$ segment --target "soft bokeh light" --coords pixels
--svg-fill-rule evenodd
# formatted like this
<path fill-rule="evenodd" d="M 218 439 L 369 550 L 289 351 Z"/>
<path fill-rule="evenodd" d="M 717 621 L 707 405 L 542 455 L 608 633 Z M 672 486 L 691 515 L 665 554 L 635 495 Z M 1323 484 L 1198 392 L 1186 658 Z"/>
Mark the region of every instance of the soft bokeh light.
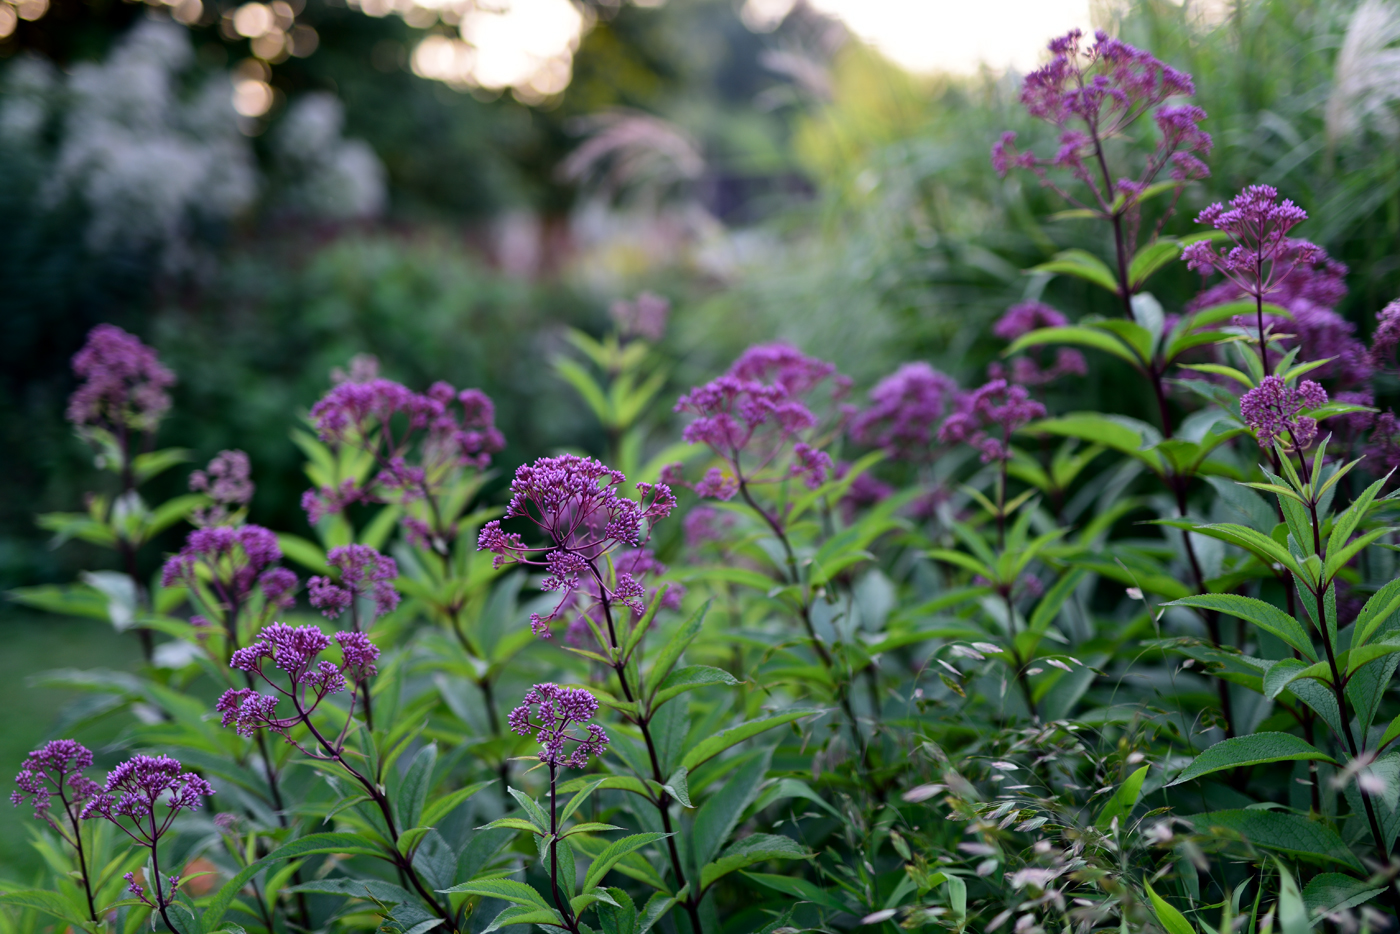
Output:
<path fill-rule="evenodd" d="M 910 71 L 971 73 L 984 64 L 995 69 L 1011 67 L 1023 72 L 1037 66 L 1049 39 L 1076 27 L 1091 32 L 1090 0 L 981 0 L 972 4 L 963 0 L 809 0 L 813 7 L 840 18 L 855 34 Z"/>

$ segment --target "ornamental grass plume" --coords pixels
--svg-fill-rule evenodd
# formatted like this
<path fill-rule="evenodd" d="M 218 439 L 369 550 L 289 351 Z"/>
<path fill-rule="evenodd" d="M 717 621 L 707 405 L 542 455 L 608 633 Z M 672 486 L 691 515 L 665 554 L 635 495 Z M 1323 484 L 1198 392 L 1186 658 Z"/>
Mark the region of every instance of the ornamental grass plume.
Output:
<path fill-rule="evenodd" d="M 72 359 L 73 372 L 83 381 L 70 397 L 67 410 L 67 419 L 80 429 L 93 427 L 104 429 L 124 438 L 129 431 L 152 433 L 172 404 L 167 391 L 176 381 L 173 373 L 160 363 L 155 351 L 121 328 L 110 324 L 99 324 L 90 331 L 85 344 Z"/>
<path fill-rule="evenodd" d="M 590 756 L 601 756 L 610 741 L 603 726 L 587 722 L 598 712 L 599 703 L 589 691 L 579 688 L 562 688 L 554 683 L 536 684 L 525 694 L 520 705 L 511 711 L 508 719 L 510 730 L 517 735 L 527 736 L 533 733 L 540 746 L 539 760 L 553 769 L 558 767 L 585 768 Z M 581 735 L 574 727 L 583 728 Z"/>
<path fill-rule="evenodd" d="M 669 515 L 677 503 L 667 484 L 638 483 L 639 501 L 620 495 L 626 476 L 591 458 L 560 454 L 517 468 L 505 517 L 527 519 L 543 534 L 546 544 L 528 547 L 520 533 L 505 533 L 498 519 L 486 524 L 479 534 L 478 549 L 495 553 L 494 565 L 521 564 L 546 568 L 549 574 L 540 585 L 544 591 L 561 593 L 559 602 L 548 615 L 531 614 L 531 629 L 542 638 L 550 638 L 548 624 L 572 603 L 584 575 L 590 576 L 602 601 L 623 603 L 641 614 L 645 587 L 629 573 L 618 570 L 612 583 L 606 583 L 600 564 L 604 557 L 625 547 L 640 548 L 653 523 Z"/>
<path fill-rule="evenodd" d="M 330 619 L 336 619 L 348 609 L 352 610 L 352 626 L 356 632 L 361 629 L 357 600 L 362 597 L 372 597 L 377 617 L 386 615 L 399 606 L 400 596 L 392 581 L 398 577 L 397 562 L 367 545 L 352 544 L 331 549 L 326 561 L 336 573 L 334 578 L 315 575 L 308 580 L 309 602 Z"/>
<path fill-rule="evenodd" d="M 1241 415 L 1247 424 L 1255 433 L 1260 445 L 1266 448 L 1277 443 L 1286 443 L 1287 447 L 1301 451 L 1310 447 L 1316 436 L 1318 423 L 1312 418 L 1301 414 L 1303 410 L 1317 408 L 1328 403 L 1328 394 L 1319 384 L 1311 380 L 1302 380 L 1296 388 L 1290 387 L 1278 376 L 1266 376 L 1258 386 L 1245 393 L 1240 402 Z"/>

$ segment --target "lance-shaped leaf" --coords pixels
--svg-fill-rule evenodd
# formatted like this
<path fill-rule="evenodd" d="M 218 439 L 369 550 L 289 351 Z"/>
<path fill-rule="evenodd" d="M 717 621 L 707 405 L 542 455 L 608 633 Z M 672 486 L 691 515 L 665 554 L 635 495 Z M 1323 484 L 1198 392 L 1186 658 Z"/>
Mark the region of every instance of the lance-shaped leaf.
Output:
<path fill-rule="evenodd" d="M 1167 902 L 1153 890 L 1149 883 L 1143 882 L 1152 904 L 1154 914 L 1164 929 L 1169 934 L 1196 934 L 1195 930 L 1180 911 Z"/>
<path fill-rule="evenodd" d="M 798 900 L 810 902 L 833 911 L 848 912 L 853 910 L 844 902 L 825 890 L 804 879 L 774 874 L 743 872 L 743 876 L 766 887 Z"/>
<path fill-rule="evenodd" d="M 813 709 L 797 709 L 737 725 L 706 738 L 695 745 L 684 757 L 681 764 L 690 772 L 716 755 L 746 739 L 772 729 L 821 712 Z"/>
<path fill-rule="evenodd" d="M 710 666 L 695 665 L 684 667 L 671 672 L 660 685 L 651 702 L 652 710 L 685 692 L 701 687 L 715 684 L 728 685 L 740 684 L 739 680 L 726 671 Z"/>
<path fill-rule="evenodd" d="M 1243 809 L 1204 813 L 1187 818 L 1201 831 L 1208 832 L 1214 828 L 1224 829 L 1240 834 L 1256 846 L 1289 854 L 1314 863 L 1336 863 L 1352 869 L 1359 874 L 1365 872 L 1363 865 L 1347 846 L 1337 832 L 1324 824 L 1290 812 L 1254 809 Z"/>
<path fill-rule="evenodd" d="M 1283 691 L 1292 688 L 1300 679 L 1313 678 L 1331 685 L 1330 664 L 1325 661 L 1309 664 L 1305 661 L 1291 658 L 1277 661 L 1272 664 L 1264 676 L 1262 684 L 1264 695 L 1272 700 L 1278 697 Z"/>
<path fill-rule="evenodd" d="M 672 835 L 664 833 L 648 832 L 628 836 L 610 843 L 592 862 L 585 878 L 582 893 L 589 893 L 599 885 L 609 870 L 627 855 Z"/>
<path fill-rule="evenodd" d="M 1209 748 L 1189 764 L 1168 787 L 1184 783 L 1218 771 L 1266 763 L 1285 761 L 1316 760 L 1336 764 L 1335 760 L 1299 737 L 1290 734 L 1274 732 L 1262 732 L 1227 739 Z"/>
<path fill-rule="evenodd" d="M 515 880 L 500 878 L 476 879 L 447 888 L 438 890 L 441 894 L 468 894 L 496 898 L 512 902 L 516 904 L 538 908 L 548 908 L 546 901 L 532 886 Z"/>
<path fill-rule="evenodd" d="M 1302 893 L 1302 897 L 1309 911 L 1315 914 L 1328 914 L 1353 908 L 1383 893 L 1385 887 L 1376 887 L 1366 880 L 1360 880 L 1338 873 L 1319 873 L 1308 882 Z"/>
<path fill-rule="evenodd" d="M 489 926 L 483 929 L 482 934 L 488 934 L 503 927 L 521 925 L 546 925 L 563 929 L 562 919 L 554 908 L 539 908 L 523 905 L 513 905 L 503 910 L 492 922 Z"/>
<path fill-rule="evenodd" d="M 712 602 L 707 600 L 682 626 L 680 630 L 669 640 L 657 655 L 651 668 L 648 672 L 643 690 L 644 694 L 650 695 L 656 692 L 661 682 L 666 679 L 684 651 L 700 632 Z"/>
<path fill-rule="evenodd" d="M 1106 829 L 1110 827 L 1114 818 L 1120 818 L 1120 823 L 1131 814 L 1139 799 L 1143 782 L 1149 770 L 1149 766 L 1144 765 L 1133 773 L 1121 784 L 1116 792 L 1104 807 L 1095 822 L 1095 826 L 1100 829 Z"/>
<path fill-rule="evenodd" d="M 1028 272 L 1064 274 L 1076 277 L 1100 286 L 1115 295 L 1119 294 L 1119 286 L 1116 276 L 1103 261 L 1093 254 L 1081 249 L 1069 249 L 1056 254 L 1054 259 L 1031 268 Z"/>
<path fill-rule="evenodd" d="M 450 793 L 429 805 L 423 812 L 422 821 L 424 825 L 431 826 L 435 825 L 449 814 L 465 801 L 483 789 L 494 783 L 494 779 L 473 784 Z"/>
<path fill-rule="evenodd" d="M 1306 631 L 1298 621 L 1273 605 L 1257 599 L 1233 594 L 1201 594 L 1182 598 L 1163 605 L 1174 606 L 1185 606 L 1224 613 L 1243 619 L 1276 636 L 1311 660 L 1316 660 L 1316 651 Z"/>
<path fill-rule="evenodd" d="M 756 833 L 737 841 L 729 847 L 715 860 L 702 867 L 700 883 L 702 892 L 725 875 L 758 863 L 778 859 L 809 859 L 815 854 L 790 837 L 772 834 Z"/>
<path fill-rule="evenodd" d="M 1395 613 L 1400 610 L 1400 578 L 1387 583 L 1368 600 L 1356 618 L 1352 643 L 1354 648 L 1366 644 L 1378 628 Z"/>
<path fill-rule="evenodd" d="M 1027 333 L 1013 342 L 1002 354 L 1008 356 L 1033 347 L 1048 345 L 1069 344 L 1100 350 L 1120 358 L 1137 367 L 1141 367 L 1145 364 L 1136 349 L 1119 337 L 1109 332 L 1085 326 L 1058 326 L 1043 328 Z"/>

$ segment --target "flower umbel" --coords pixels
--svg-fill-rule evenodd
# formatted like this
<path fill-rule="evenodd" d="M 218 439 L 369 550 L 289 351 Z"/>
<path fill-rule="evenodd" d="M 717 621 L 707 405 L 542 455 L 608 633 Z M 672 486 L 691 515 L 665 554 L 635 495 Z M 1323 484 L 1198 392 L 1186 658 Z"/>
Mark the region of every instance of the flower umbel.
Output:
<path fill-rule="evenodd" d="M 400 596 L 392 582 L 398 575 L 397 563 L 393 559 L 366 545 L 352 544 L 331 549 L 327 558 L 329 565 L 337 571 L 338 583 L 329 577 L 314 576 L 308 582 L 310 604 L 320 609 L 327 618 L 336 619 L 348 608 L 353 608 L 357 598 L 372 596 L 377 615 L 382 616 L 394 610 L 400 602 Z M 360 629 L 357 613 L 354 617 L 355 629 Z"/>
<path fill-rule="evenodd" d="M 637 483 L 641 499 L 633 500 L 620 494 L 626 476 L 591 458 L 565 455 L 543 458 L 517 469 L 505 518 L 526 518 L 538 528 L 549 544 L 528 547 L 518 533 L 504 533 L 499 520 L 485 524 L 479 536 L 478 548 L 496 554 L 495 566 L 517 563 L 546 568 L 549 573 L 541 585 L 543 590 L 561 592 L 560 602 L 548 616 L 531 615 L 532 629 L 543 638 L 549 638 L 548 624 L 570 603 L 584 573 L 590 575 L 610 602 L 621 594 L 625 603 L 636 582 L 620 571 L 614 583 L 604 583 L 599 561 L 607 554 L 623 547 L 639 548 L 653 523 L 669 515 L 677 501 L 666 484 Z"/>
<path fill-rule="evenodd" d="M 58 797 L 70 819 L 76 816 L 74 809 L 78 808 L 100 791 L 100 785 L 82 775 L 83 770 L 93 765 L 93 754 L 74 740 L 63 739 L 48 742 L 27 756 L 15 780 L 18 789 L 11 794 L 11 804 L 18 807 L 28 802 L 32 804 L 34 818 L 47 822 L 66 837 L 66 832 L 56 824 L 50 813 L 53 798 Z"/>
<path fill-rule="evenodd" d="M 1240 402 L 1241 415 L 1255 433 L 1261 446 L 1267 447 L 1280 442 L 1291 448 L 1303 450 L 1309 447 L 1316 437 L 1317 423 L 1313 418 L 1300 414 L 1304 408 L 1317 408 L 1327 403 L 1328 395 L 1320 385 L 1310 380 L 1304 380 L 1295 388 L 1288 386 L 1281 377 L 1268 376 L 1256 387 L 1245 393 Z"/>
<path fill-rule="evenodd" d="M 247 454 L 239 450 L 225 450 L 213 458 L 206 469 L 193 471 L 189 479 L 190 491 L 206 493 L 214 503 L 210 506 L 198 508 L 193 514 L 192 521 L 199 526 L 221 525 L 229 521 L 231 506 L 235 510 L 251 501 L 255 487 L 250 478 L 250 461 Z"/>
<path fill-rule="evenodd" d="M 1045 406 L 1029 397 L 1028 391 L 1022 386 L 1010 385 L 1003 379 L 994 379 L 977 389 L 962 396 L 957 403 L 957 411 L 948 417 L 939 430 L 938 439 L 945 443 L 967 443 L 980 450 L 982 462 L 1005 461 L 1011 459 L 1010 436 L 1015 430 L 1046 414 Z M 1000 437 L 994 437 L 988 433 L 988 428 L 1000 428 Z"/>
<path fill-rule="evenodd" d="M 927 456 L 933 437 L 933 427 L 946 413 L 948 406 L 957 392 L 957 384 L 953 379 L 923 362 L 913 362 L 902 365 L 896 372 L 882 380 L 870 392 L 870 407 L 856 416 L 851 423 L 851 434 L 860 443 L 885 449 L 890 456 L 897 459 L 916 459 Z"/>
<path fill-rule="evenodd" d="M 552 683 L 536 684 L 524 697 L 520 706 L 511 711 L 508 722 L 512 732 L 522 736 L 533 734 L 541 748 L 540 761 L 552 767 L 566 766 L 580 769 L 586 767 L 589 756 L 601 755 L 610 741 L 602 726 L 586 722 L 596 714 L 599 705 L 595 697 L 587 690 L 576 688 L 564 688 Z M 574 727 L 583 728 L 580 734 Z"/>
<path fill-rule="evenodd" d="M 154 350 L 126 331 L 114 325 L 100 323 L 89 332 L 85 345 L 72 359 L 73 372 L 84 381 L 68 400 L 67 419 L 80 428 L 90 426 L 104 428 L 119 434 L 129 430 L 152 432 L 171 405 L 167 391 L 175 382 L 175 375 L 161 364 Z"/>

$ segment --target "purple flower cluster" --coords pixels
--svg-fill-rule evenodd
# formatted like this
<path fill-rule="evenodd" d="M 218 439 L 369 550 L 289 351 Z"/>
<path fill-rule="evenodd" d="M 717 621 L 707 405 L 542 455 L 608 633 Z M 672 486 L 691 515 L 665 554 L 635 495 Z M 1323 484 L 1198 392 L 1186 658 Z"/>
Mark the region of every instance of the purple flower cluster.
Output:
<path fill-rule="evenodd" d="M 989 367 L 989 376 L 993 379 L 1005 379 L 1010 382 L 1028 386 L 1045 385 L 1064 376 L 1084 376 L 1087 372 L 1087 364 L 1081 352 L 1072 348 L 1057 348 L 1054 360 L 1045 366 L 1029 356 L 1019 356 L 1012 360 L 1008 371 L 1000 362 L 993 362 Z M 993 333 L 1004 340 L 1011 341 L 1041 328 L 1066 326 L 1068 320 L 1057 310 L 1043 303 L 1032 301 L 1011 306 L 993 327 Z"/>
<path fill-rule="evenodd" d="M 695 548 L 711 542 L 721 542 L 726 539 L 736 523 L 736 517 L 731 513 L 720 510 L 710 506 L 701 505 L 694 508 L 687 514 L 683 522 L 683 530 L 688 548 Z"/>
<path fill-rule="evenodd" d="M 642 543 L 643 525 L 650 526 L 669 515 L 677 501 L 666 484 L 637 483 L 640 501 L 620 495 L 626 476 L 591 458 L 563 455 L 541 459 L 517 469 L 505 518 L 526 518 L 542 532 L 548 544 L 528 547 L 519 533 L 505 533 L 499 520 L 486 523 L 479 536 L 477 548 L 496 554 L 495 567 L 516 563 L 545 567 L 549 573 L 540 586 L 546 591 L 561 592 L 560 602 L 548 616 L 531 615 L 532 629 L 543 638 L 549 638 L 548 624 L 570 603 L 585 574 L 589 575 L 609 600 L 619 600 L 636 609 L 645 590 L 639 582 L 619 569 L 614 587 L 604 586 L 598 562 L 605 555 L 627 545 L 637 549 Z"/>
<path fill-rule="evenodd" d="M 613 556 L 613 565 L 617 574 L 618 586 L 608 597 L 627 607 L 636 616 L 643 615 L 650 604 L 657 599 L 660 589 L 654 581 L 667 573 L 668 567 L 656 558 L 654 552 L 646 548 L 618 550 Z M 564 640 L 573 646 L 581 646 L 589 642 L 591 630 L 587 620 L 592 618 L 596 624 L 594 609 L 604 600 L 597 579 L 589 575 L 581 579 L 579 587 L 569 602 L 581 604 L 585 608 L 581 614 L 570 622 Z M 661 609 L 679 610 L 686 591 L 682 585 L 672 583 L 661 598 Z"/>
<path fill-rule="evenodd" d="M 1386 305 L 1377 315 L 1377 325 L 1372 335 L 1372 343 L 1368 356 L 1371 363 L 1379 367 L 1391 362 L 1392 355 L 1397 345 L 1400 345 L 1400 299 Z"/>
<path fill-rule="evenodd" d="M 1103 213 L 1132 211 L 1140 194 L 1170 165 L 1170 177 L 1180 184 L 1210 175 L 1201 158 L 1212 149 L 1212 138 L 1198 127 L 1207 115 L 1201 108 L 1192 105 L 1162 106 L 1171 97 L 1194 95 L 1192 77 L 1167 66 L 1149 54 L 1098 31 L 1089 47 L 1082 46 L 1083 34 L 1077 29 L 1049 43 L 1052 61 L 1025 77 L 1020 100 L 1030 114 L 1059 128 L 1059 150 L 1047 158 L 1016 148 L 1016 133 L 1006 132 L 992 148 L 992 166 L 1004 177 L 1014 167 L 1032 171 L 1045 183 L 1075 203 L 1080 203 L 1049 180 L 1051 169 L 1063 169 L 1090 188 L 1097 208 Z M 1104 140 L 1125 134 L 1133 123 L 1154 107 L 1160 139 L 1139 176 L 1120 179 L 1109 185 L 1106 168 L 1096 159 Z"/>
<path fill-rule="evenodd" d="M 854 416 L 850 428 L 851 434 L 859 443 L 882 448 L 893 458 L 909 460 L 926 456 L 933 437 L 933 427 L 945 414 L 957 391 L 957 383 L 952 379 L 922 361 L 903 364 L 896 372 L 880 381 L 870 392 L 870 407 Z"/>
<path fill-rule="evenodd" d="M 191 519 L 194 524 L 200 527 L 227 523 L 229 515 L 229 507 L 243 506 L 251 501 L 255 488 L 250 478 L 251 467 L 248 455 L 241 450 L 224 450 L 214 457 L 205 470 L 194 470 L 189 477 L 189 489 L 193 492 L 204 492 L 214 501 L 212 506 L 198 508 Z"/>
<path fill-rule="evenodd" d="M 332 645 L 332 639 L 315 626 L 293 627 L 283 623 L 275 623 L 262 630 L 256 643 L 234 653 L 230 664 L 235 669 L 256 674 L 280 695 L 292 700 L 297 711 L 295 716 L 280 719 L 275 715 L 279 697 L 259 693 L 249 688 L 227 690 L 214 706 L 224 727 L 234 726 L 241 735 L 252 735 L 261 727 L 285 736 L 288 729 L 310 717 L 325 697 L 345 690 L 349 682 L 357 687 L 375 674 L 379 650 L 364 633 L 343 631 L 335 634 L 334 641 L 341 648 L 342 660 L 340 664 L 318 657 Z M 286 677 L 289 687 L 283 688 L 269 677 L 263 666 L 269 659 Z"/>
<path fill-rule="evenodd" d="M 994 379 L 975 390 L 961 396 L 957 401 L 957 409 L 940 427 L 938 437 L 942 443 L 967 443 L 980 450 L 983 463 L 1009 460 L 1011 456 L 1010 437 L 1014 431 L 1034 420 L 1046 416 L 1045 406 L 1031 398 L 1023 386 L 1009 384 L 1003 379 Z M 1001 437 L 994 437 L 987 432 L 992 428 L 1000 429 Z"/>
<path fill-rule="evenodd" d="M 563 766 L 580 769 L 586 767 L 589 756 L 600 756 L 610 741 L 601 725 L 586 723 L 596 714 L 599 704 L 588 690 L 564 688 L 552 683 L 536 684 L 524 697 L 520 706 L 511 711 L 508 720 L 510 731 L 523 737 L 533 732 L 541 748 L 540 761 L 552 768 Z M 584 734 L 580 735 L 570 728 L 576 725 L 585 728 Z M 573 745 L 572 752 L 567 749 L 568 743 Z"/>
<path fill-rule="evenodd" d="M 1261 297 L 1272 290 L 1277 281 L 1298 265 L 1311 263 L 1317 256 L 1318 249 L 1310 243 L 1290 239 L 1287 234 L 1307 217 L 1306 212 L 1287 198 L 1279 202 L 1277 189 L 1266 185 L 1248 186 L 1226 206 L 1221 203 L 1212 204 L 1200 212 L 1196 221 L 1229 234 L 1230 246 L 1217 249 L 1209 241 L 1201 240 L 1186 246 L 1182 255 L 1189 268 L 1207 275 L 1218 269 L 1246 295 Z"/>
<path fill-rule="evenodd" d="M 84 804 L 101 790 L 97 783 L 85 777 L 81 772 L 92 765 L 93 755 L 89 750 L 73 740 L 63 739 L 48 742 L 27 756 L 15 780 L 18 789 L 11 794 L 12 805 L 19 807 L 28 801 L 32 803 L 33 816 L 58 828 L 49 813 L 54 795 L 58 797 L 71 818 L 76 816 L 72 809 Z"/>
<path fill-rule="evenodd" d="M 1375 419 L 1375 426 L 1365 450 L 1366 455 L 1372 462 L 1372 469 L 1378 471 L 1391 471 L 1400 468 L 1400 421 L 1393 412 L 1387 411 L 1378 415 Z"/>
<path fill-rule="evenodd" d="M 1328 395 L 1320 385 L 1310 380 L 1304 380 L 1295 388 L 1289 386 L 1278 376 L 1268 376 L 1256 387 L 1245 393 L 1240 402 L 1241 415 L 1249 427 L 1254 430 L 1261 446 L 1267 447 L 1277 442 L 1284 442 L 1299 450 L 1307 449 L 1316 437 L 1317 423 L 1313 418 L 1301 414 L 1302 410 L 1316 408 L 1328 403 Z"/>
<path fill-rule="evenodd" d="M 478 389 L 457 390 L 446 382 L 436 382 L 422 395 L 390 380 L 374 377 L 360 381 L 349 379 L 338 384 L 312 408 L 311 417 L 322 440 L 335 444 L 357 446 L 372 454 L 379 468 L 372 485 L 363 488 L 348 480 L 335 487 L 307 490 L 301 502 L 312 523 L 357 501 L 368 500 L 407 504 L 434 494 L 454 467 L 487 468 L 493 455 L 504 448 L 504 438 L 494 424 L 494 403 Z M 418 445 L 418 461 L 408 459 L 414 445 Z"/>
<path fill-rule="evenodd" d="M 650 292 L 642 292 L 633 301 L 617 301 L 610 307 L 610 314 L 619 332 L 624 338 L 639 337 L 652 342 L 660 342 L 665 335 L 671 303 L 666 299 Z"/>
<path fill-rule="evenodd" d="M 255 585 L 260 585 L 266 599 L 273 604 L 286 607 L 292 601 L 297 580 L 294 573 L 285 568 L 271 566 L 283 556 L 274 533 L 259 525 L 201 527 L 190 533 L 183 548 L 167 560 L 162 570 L 162 585 L 168 587 L 179 583 L 194 589 L 201 583 L 197 569 L 204 566 L 210 573 L 209 582 L 222 602 L 230 606 L 243 604 Z"/>
<path fill-rule="evenodd" d="M 1269 301 L 1287 309 L 1292 317 L 1263 315 L 1264 331 L 1285 350 L 1298 347 L 1300 361 L 1328 361 L 1313 372 L 1319 377 L 1333 379 L 1347 385 L 1362 383 L 1370 379 L 1377 364 L 1374 354 L 1355 335 L 1356 327 L 1333 309 L 1348 294 L 1345 280 L 1348 270 L 1345 265 L 1332 259 L 1321 249 L 1299 241 L 1290 241 L 1277 259 L 1268 294 Z M 1197 296 L 1187 307 L 1187 311 L 1197 311 L 1237 300 L 1253 293 L 1231 278 Z M 1253 320 L 1238 316 L 1234 323 L 1240 327 L 1258 327 L 1257 315 Z M 1270 364 L 1275 363 L 1278 353 L 1268 354 Z"/>
<path fill-rule="evenodd" d="M 713 468 L 693 487 L 700 496 L 727 500 L 737 492 L 740 483 L 752 483 L 756 475 L 790 451 L 793 457 L 782 476 L 799 477 L 812 489 L 827 481 L 832 465 L 829 455 L 804 440 L 805 433 L 816 427 L 819 421 L 801 397 L 831 378 L 834 396 L 839 397 L 849 390 L 850 380 L 837 374 L 834 365 L 808 356 L 784 343 L 751 346 L 723 375 L 681 396 L 673 410 L 698 416 L 683 431 L 683 439 L 692 444 L 705 444 L 726 463 L 728 470 Z M 681 483 L 678 464 L 665 474 L 670 482 Z M 750 463 L 740 463 L 747 454 Z"/>
<path fill-rule="evenodd" d="M 99 324 L 89 332 L 85 345 L 72 359 L 73 371 L 83 382 L 70 397 L 67 410 L 67 419 L 77 427 L 96 426 L 119 432 L 129 429 L 148 432 L 153 430 L 171 405 L 167 391 L 175 382 L 175 375 L 161 364 L 154 350 L 123 329 L 109 324 Z"/>
<path fill-rule="evenodd" d="M 378 616 L 392 612 L 400 603 L 400 596 L 393 583 L 398 574 L 397 564 L 393 559 L 366 545 L 352 544 L 331 549 L 328 555 L 328 564 L 337 571 L 338 583 L 328 577 L 316 576 L 309 579 L 308 586 L 310 603 L 321 610 L 327 618 L 334 619 L 353 606 L 357 597 L 372 595 Z M 358 616 L 354 622 L 358 630 Z"/>
<path fill-rule="evenodd" d="M 214 789 L 199 775 L 186 771 L 180 762 L 167 756 L 137 755 L 111 770 L 104 785 L 83 807 L 83 819 L 102 817 L 117 825 L 141 845 L 153 848 L 179 812 L 199 810 L 202 797 L 214 795 Z M 163 818 L 157 819 L 157 807 L 163 803 L 166 810 Z M 133 821 L 134 829 L 129 828 L 119 820 L 124 817 Z"/>

